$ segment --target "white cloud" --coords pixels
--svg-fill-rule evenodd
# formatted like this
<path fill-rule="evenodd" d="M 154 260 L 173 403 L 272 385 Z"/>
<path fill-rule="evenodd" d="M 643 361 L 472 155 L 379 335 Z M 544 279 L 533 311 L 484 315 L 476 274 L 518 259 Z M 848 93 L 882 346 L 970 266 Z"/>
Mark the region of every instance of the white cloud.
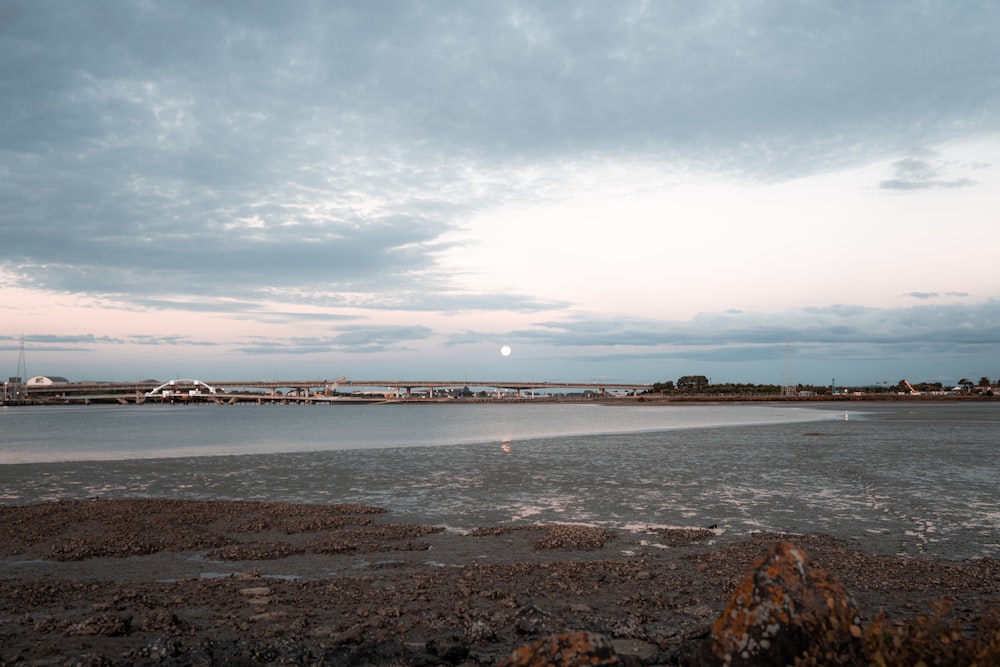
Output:
<path fill-rule="evenodd" d="M 992 5 L 890 2 L 860 4 L 711 3 L 707 4 L 522 2 L 445 5 L 424 2 L 279 4 L 180 2 L 119 5 L 17 1 L 0 8 L 0 301 L 8 326 L 39 336 L 79 335 L 81 321 L 101 324 L 89 346 L 95 360 L 140 331 L 183 355 L 199 341 L 276 360 L 282 350 L 302 359 L 356 345 L 370 363 L 399 368 L 418 349 L 432 371 L 438 347 L 473 349 L 461 340 L 535 331 L 549 349 L 519 350 L 518 358 L 555 358 L 579 339 L 581 321 L 692 323 L 716 313 L 773 313 L 772 321 L 797 322 L 807 307 L 849 302 L 890 313 L 912 301 L 984 304 L 997 296 L 994 274 L 998 139 L 998 43 L 990 32 L 1000 15 Z M 730 340 L 702 356 L 760 359 L 763 343 L 748 329 L 734 329 Z M 592 338 L 560 363 L 583 374 L 602 362 Z M 646 330 L 613 333 L 640 342 Z M 196 349 L 185 363 L 211 363 Z M 603 359 L 619 358 L 620 345 L 609 345 Z"/>

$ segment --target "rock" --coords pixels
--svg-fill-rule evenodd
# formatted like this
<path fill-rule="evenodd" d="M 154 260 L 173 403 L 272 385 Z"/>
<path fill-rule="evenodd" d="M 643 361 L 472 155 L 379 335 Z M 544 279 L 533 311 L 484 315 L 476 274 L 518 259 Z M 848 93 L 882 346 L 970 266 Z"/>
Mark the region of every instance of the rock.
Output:
<path fill-rule="evenodd" d="M 470 651 L 469 646 L 460 638 L 452 636 L 442 636 L 431 639 L 425 643 L 425 650 L 430 654 L 438 657 L 451 664 L 457 664 L 468 658 Z"/>
<path fill-rule="evenodd" d="M 170 634 L 177 634 L 182 632 L 187 629 L 188 625 L 170 610 L 162 607 L 161 608 L 151 609 L 141 615 L 139 623 L 139 630 L 146 632 L 156 632 Z"/>
<path fill-rule="evenodd" d="M 658 655 L 658 647 L 654 644 L 644 641 L 633 639 L 613 639 L 612 642 L 616 656 L 624 663 L 643 664 L 651 664 Z"/>
<path fill-rule="evenodd" d="M 334 633 L 330 635 L 333 641 L 332 643 L 337 645 L 351 643 L 360 643 L 364 633 L 364 628 L 363 624 L 358 623 L 353 625 L 348 629 L 338 633 Z"/>
<path fill-rule="evenodd" d="M 838 580 L 823 569 L 811 565 L 803 551 L 790 542 L 779 542 L 757 561 L 740 581 L 722 614 L 713 624 L 704 651 L 705 661 L 709 663 L 749 667 L 791 664 L 814 644 L 816 648 L 841 654 L 850 651 L 854 630 L 858 622 L 856 609 Z"/>
<path fill-rule="evenodd" d="M 601 528 L 566 524 L 555 524 L 543 527 L 543 535 L 533 543 L 536 550 L 551 550 L 555 549 L 572 550 L 594 550 L 603 548 L 607 542 L 615 539 L 615 534 Z"/>
<path fill-rule="evenodd" d="M 379 642 L 371 642 L 356 646 L 338 646 L 327 649 L 319 662 L 323 664 L 334 665 L 354 665 L 358 666 L 377 665 L 397 665 L 428 664 L 419 654 L 415 654 L 408 646 L 392 639 Z"/>
<path fill-rule="evenodd" d="M 553 619 L 551 614 L 530 604 L 518 610 L 514 617 L 514 626 L 517 632 L 528 637 L 544 635 L 556 630 L 549 627 Z"/>
<path fill-rule="evenodd" d="M 254 622 L 271 621 L 288 616 L 286 611 L 272 611 L 270 612 L 264 612 L 255 614 L 250 616 L 249 620 Z"/>
<path fill-rule="evenodd" d="M 612 642 L 604 636 L 585 631 L 550 636 L 517 648 L 509 656 L 498 663 L 498 667 L 544 667 L 550 665 L 564 667 L 618 665 L 619 661 Z"/>
<path fill-rule="evenodd" d="M 117 637 L 129 634 L 131 621 L 131 617 L 110 613 L 102 613 L 90 617 L 81 622 L 71 626 L 64 632 L 68 636 L 96 636 Z"/>

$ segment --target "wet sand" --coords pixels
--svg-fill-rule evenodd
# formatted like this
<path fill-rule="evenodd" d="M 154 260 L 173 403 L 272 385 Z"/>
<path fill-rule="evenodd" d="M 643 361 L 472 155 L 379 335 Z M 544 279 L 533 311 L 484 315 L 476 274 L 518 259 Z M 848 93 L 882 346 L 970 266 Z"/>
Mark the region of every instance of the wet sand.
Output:
<path fill-rule="evenodd" d="M 814 563 L 838 576 L 868 619 L 883 609 L 900 622 L 926 612 L 932 602 L 948 597 L 955 620 L 969 624 L 1000 602 L 1000 561 L 985 559 L 958 562 L 902 558 L 861 552 L 831 537 L 763 534 L 728 541 L 708 529 L 614 532 L 584 526 L 487 526 L 462 534 L 431 526 L 400 524 L 379 508 L 367 506 L 147 499 L 74 501 L 0 507 L 0 664 L 138 664 L 279 664 L 492 664 L 519 645 L 543 635 L 586 628 L 612 637 L 620 654 L 639 664 L 665 664 L 683 643 L 699 637 L 722 610 L 737 580 L 773 541 L 789 539 L 803 548 Z"/>

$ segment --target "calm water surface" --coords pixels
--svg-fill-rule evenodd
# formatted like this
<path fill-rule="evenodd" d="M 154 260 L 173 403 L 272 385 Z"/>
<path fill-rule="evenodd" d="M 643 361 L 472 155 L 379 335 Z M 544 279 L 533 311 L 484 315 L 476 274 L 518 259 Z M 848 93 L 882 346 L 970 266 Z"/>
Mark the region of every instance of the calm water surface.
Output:
<path fill-rule="evenodd" d="M 386 507 L 397 520 L 424 522 L 459 529 L 506 523 L 575 522 L 631 531 L 649 527 L 718 525 L 721 540 L 757 530 L 834 534 L 870 550 L 915 556 L 1000 557 L 1000 403 L 874 403 L 811 407 L 776 405 L 623 406 L 527 404 L 306 406 L 167 406 L 12 408 L 0 411 L 0 503 L 11 504 L 80 497 L 162 497 L 368 503 Z"/>
<path fill-rule="evenodd" d="M 471 444 L 566 436 L 831 419 L 830 412 L 806 408 L 765 405 L 664 406 L 528 403 L 477 403 L 455 404 L 429 403 L 392 404 L 237 406 L 185 405 L 16 407 L 0 411 L 0 464 L 86 460 L 99 460 L 240 454 L 304 452 L 440 445 Z"/>

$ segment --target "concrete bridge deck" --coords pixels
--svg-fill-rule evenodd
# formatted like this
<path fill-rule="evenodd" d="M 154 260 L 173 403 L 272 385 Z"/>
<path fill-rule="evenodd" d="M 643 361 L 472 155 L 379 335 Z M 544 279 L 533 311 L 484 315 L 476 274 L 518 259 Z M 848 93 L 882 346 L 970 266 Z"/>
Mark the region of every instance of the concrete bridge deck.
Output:
<path fill-rule="evenodd" d="M 551 393 L 578 390 L 604 395 L 609 391 L 635 394 L 651 389 L 652 385 L 638 383 L 632 384 L 597 382 L 497 381 L 441 380 L 349 380 L 342 378 L 336 380 L 268 380 L 208 381 L 180 379 L 164 383 L 155 381 L 135 382 L 75 382 L 24 386 L 26 402 L 57 403 L 99 402 L 142 403 L 149 401 L 204 401 L 217 403 L 293 401 L 314 403 L 335 402 L 373 402 L 394 397 L 411 399 L 415 391 L 426 390 L 429 397 L 434 397 L 436 390 L 473 388 L 512 392 L 519 398 L 525 392 Z M 354 397 L 342 395 L 354 393 L 343 389 L 353 390 L 366 389 L 375 396 Z"/>

